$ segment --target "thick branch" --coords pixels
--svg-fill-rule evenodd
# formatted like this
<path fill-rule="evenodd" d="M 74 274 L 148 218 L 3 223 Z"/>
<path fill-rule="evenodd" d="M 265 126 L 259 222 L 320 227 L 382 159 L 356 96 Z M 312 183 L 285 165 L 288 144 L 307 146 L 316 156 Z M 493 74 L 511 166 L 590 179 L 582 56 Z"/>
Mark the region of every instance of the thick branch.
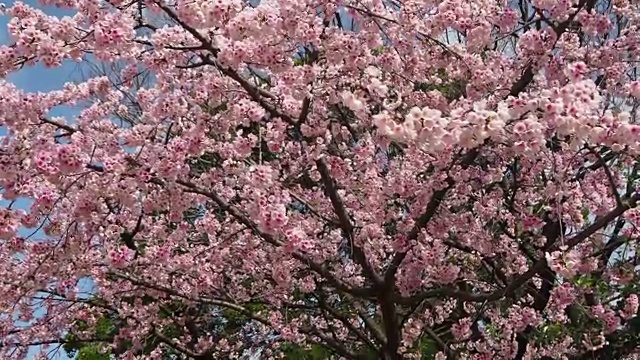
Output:
<path fill-rule="evenodd" d="M 380 277 L 372 267 L 362 249 L 354 244 L 354 236 L 353 232 L 354 228 L 343 202 L 338 193 L 335 182 L 332 177 L 324 159 L 317 159 L 316 164 L 327 193 L 330 199 L 335 212 L 338 217 L 341 227 L 351 244 L 354 255 L 355 261 L 362 267 L 364 275 L 375 284 L 380 284 L 382 281 Z"/>
<path fill-rule="evenodd" d="M 556 275 L 549 266 L 550 265 L 546 264 L 541 272 L 541 276 L 542 282 L 540 290 L 534 293 L 535 300 L 531 307 L 539 313 L 542 313 L 547 306 L 551 297 L 551 293 L 555 286 Z M 530 335 L 535 327 L 528 325 L 524 332 L 516 334 L 517 350 L 514 360 L 521 360 L 524 358 L 530 339 Z M 562 234 L 564 228 L 559 221 L 553 221 L 546 224 L 543 229 L 543 233 L 547 239 L 547 243 L 550 244 L 555 243 Z"/>

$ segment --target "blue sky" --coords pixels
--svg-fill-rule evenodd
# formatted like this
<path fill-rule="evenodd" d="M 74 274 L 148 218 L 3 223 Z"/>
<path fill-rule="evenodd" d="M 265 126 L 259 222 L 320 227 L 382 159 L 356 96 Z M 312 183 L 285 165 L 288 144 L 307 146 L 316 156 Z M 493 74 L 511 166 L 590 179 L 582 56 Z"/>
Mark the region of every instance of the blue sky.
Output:
<path fill-rule="evenodd" d="M 80 74 L 80 68 L 78 63 L 70 62 L 65 62 L 62 67 L 50 69 L 40 65 L 25 68 L 8 76 L 7 80 L 24 90 L 30 92 L 45 92 L 61 88 L 64 83 L 79 80 Z M 68 11 L 40 5 L 36 0 L 24 0 L 23 2 L 31 6 L 36 7 L 42 10 L 47 14 L 60 17 L 72 14 Z M 7 44 L 11 43 L 7 31 L 8 16 L 0 16 L 0 40 L 2 44 Z M 78 109 L 74 109 L 66 107 L 59 107 L 51 111 L 51 116 L 63 116 L 71 118 L 78 114 Z M 26 199 L 21 199 L 14 204 L 14 208 L 23 208 L 27 209 L 30 205 L 30 201 Z M 27 236 L 34 230 L 30 229 L 21 229 L 21 236 Z M 60 350 L 57 359 L 68 359 L 63 355 L 64 351 Z M 6 129 L 0 126 L 0 137 L 6 135 Z M 0 199 L 0 206 L 6 207 L 9 203 L 5 200 Z M 38 350 L 34 349 L 31 353 L 31 358 L 34 358 Z M 8 0 L 5 4 L 9 7 L 15 2 Z M 43 234 L 37 234 L 36 237 L 43 237 Z"/>

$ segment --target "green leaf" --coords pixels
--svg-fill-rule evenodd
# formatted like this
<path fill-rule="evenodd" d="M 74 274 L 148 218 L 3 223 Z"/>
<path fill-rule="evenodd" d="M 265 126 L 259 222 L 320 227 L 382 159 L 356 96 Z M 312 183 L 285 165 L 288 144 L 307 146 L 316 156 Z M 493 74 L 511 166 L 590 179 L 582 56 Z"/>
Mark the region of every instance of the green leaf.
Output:
<path fill-rule="evenodd" d="M 76 360 L 110 360 L 110 352 L 108 351 L 101 352 L 98 345 L 89 345 L 83 347 L 78 351 Z"/>
<path fill-rule="evenodd" d="M 383 46 L 381 46 L 377 48 L 372 50 L 372 54 L 375 56 L 379 56 L 383 54 L 384 53 L 386 48 Z"/>
<path fill-rule="evenodd" d="M 589 216 L 591 213 L 587 207 L 583 207 L 585 208 L 582 208 L 581 212 L 583 220 L 586 222 L 588 221 Z"/>
<path fill-rule="evenodd" d="M 424 337 L 423 337 L 419 343 L 419 346 L 421 355 L 421 359 L 426 360 L 430 360 L 435 359 L 435 357 L 439 350 L 437 344 L 432 340 L 428 338 Z"/>

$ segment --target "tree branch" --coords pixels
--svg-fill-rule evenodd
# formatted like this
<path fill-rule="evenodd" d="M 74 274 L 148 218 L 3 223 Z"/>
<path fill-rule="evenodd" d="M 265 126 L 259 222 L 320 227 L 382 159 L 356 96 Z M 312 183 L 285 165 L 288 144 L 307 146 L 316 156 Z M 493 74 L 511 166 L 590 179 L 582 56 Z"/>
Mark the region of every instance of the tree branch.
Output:
<path fill-rule="evenodd" d="M 354 228 L 343 202 L 338 193 L 335 182 L 332 178 L 329 170 L 323 158 L 316 160 L 316 164 L 327 193 L 335 212 L 338 217 L 341 227 L 351 244 L 355 260 L 362 268 L 365 276 L 376 285 L 382 284 L 382 279 L 376 272 L 368 261 L 362 249 L 354 243 Z"/>

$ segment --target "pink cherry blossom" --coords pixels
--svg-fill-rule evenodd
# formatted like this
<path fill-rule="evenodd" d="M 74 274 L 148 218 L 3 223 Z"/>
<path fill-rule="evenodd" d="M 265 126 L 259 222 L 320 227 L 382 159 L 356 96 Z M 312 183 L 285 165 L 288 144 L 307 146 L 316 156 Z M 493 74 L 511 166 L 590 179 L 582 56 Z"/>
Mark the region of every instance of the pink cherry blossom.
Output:
<path fill-rule="evenodd" d="M 41 0 L 42 5 L 68 10 L 70 15 L 58 17 L 20 1 L 0 9 L 7 22 L 7 36 L 0 48 L 0 278 L 0 359 L 26 359 L 57 344 L 87 346 L 119 359 L 158 359 L 168 356 L 194 359 L 273 358 L 326 351 L 326 358 L 345 359 L 628 359 L 637 358 L 638 272 L 640 145 L 638 62 L 640 58 L 640 2 L 624 0 L 400 1 L 199 0 L 191 1 L 145 0 Z M 13 75 L 37 65 L 49 70 L 73 62 L 92 70 L 85 78 L 34 94 L 12 84 Z M 79 109 L 77 115 L 55 116 L 60 106 Z M 108 318 L 114 331 L 95 337 Z"/>

